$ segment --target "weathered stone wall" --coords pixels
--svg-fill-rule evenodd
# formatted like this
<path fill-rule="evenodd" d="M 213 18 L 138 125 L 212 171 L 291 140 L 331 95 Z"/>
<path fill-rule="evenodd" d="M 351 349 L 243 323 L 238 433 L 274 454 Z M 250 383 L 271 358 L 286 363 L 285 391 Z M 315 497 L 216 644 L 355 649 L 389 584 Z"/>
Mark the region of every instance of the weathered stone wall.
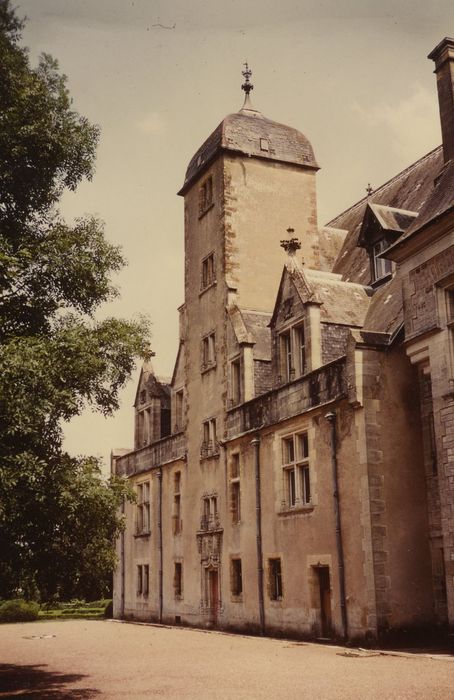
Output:
<path fill-rule="evenodd" d="M 254 381 L 255 395 L 258 396 L 263 394 L 271 390 L 273 384 L 272 379 L 271 362 L 268 361 L 254 360 Z"/>

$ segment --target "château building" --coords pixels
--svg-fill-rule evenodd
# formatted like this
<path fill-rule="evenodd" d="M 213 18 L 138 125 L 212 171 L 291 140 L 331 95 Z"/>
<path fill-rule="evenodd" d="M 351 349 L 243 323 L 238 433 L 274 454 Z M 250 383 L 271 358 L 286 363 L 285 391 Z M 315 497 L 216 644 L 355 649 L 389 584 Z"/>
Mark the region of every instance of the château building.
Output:
<path fill-rule="evenodd" d="M 437 78 L 443 144 L 323 226 L 317 222 L 316 178 L 319 167 L 310 141 L 296 129 L 269 120 L 250 103 L 250 72 L 246 64 L 243 109 L 226 117 L 191 158 L 180 193 L 185 205 L 185 299 L 180 309 L 180 339 L 172 380 L 156 378 L 149 357 L 143 364 L 135 401 L 135 449 L 112 454 L 112 472 L 130 479 L 138 501 L 124 506 L 126 528 L 118 543 L 118 565 L 114 579 L 114 615 L 120 618 L 314 638 L 376 639 L 398 630 L 454 626 L 454 40 L 446 38 L 431 52 Z M 295 227 L 282 232 L 282 219 Z"/>

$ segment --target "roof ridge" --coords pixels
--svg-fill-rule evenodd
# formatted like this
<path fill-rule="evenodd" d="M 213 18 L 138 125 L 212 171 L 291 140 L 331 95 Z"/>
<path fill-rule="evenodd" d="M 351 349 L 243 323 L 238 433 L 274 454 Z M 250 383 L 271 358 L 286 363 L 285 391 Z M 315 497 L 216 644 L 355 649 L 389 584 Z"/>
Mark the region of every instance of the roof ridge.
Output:
<path fill-rule="evenodd" d="M 439 145 L 397 174 L 388 180 L 381 186 L 374 190 L 373 195 L 383 192 L 388 187 L 396 182 L 400 178 L 406 175 L 419 165 L 425 160 L 434 155 L 434 154 L 442 149 L 442 145 Z M 370 197 L 366 195 L 366 196 L 340 213 L 324 225 L 324 227 L 328 227 L 347 213 L 352 211 L 361 206 L 366 201 L 370 199 Z"/>

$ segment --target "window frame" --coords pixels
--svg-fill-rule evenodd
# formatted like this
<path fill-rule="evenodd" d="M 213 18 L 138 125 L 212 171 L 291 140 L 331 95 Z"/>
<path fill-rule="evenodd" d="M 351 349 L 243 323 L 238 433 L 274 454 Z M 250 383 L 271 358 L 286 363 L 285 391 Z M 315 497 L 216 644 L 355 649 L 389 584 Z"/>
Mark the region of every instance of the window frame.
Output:
<path fill-rule="evenodd" d="M 136 496 L 137 494 L 136 509 L 135 534 L 137 536 L 149 536 L 151 533 L 151 484 L 149 479 L 136 483 Z"/>
<path fill-rule="evenodd" d="M 310 465 L 309 437 L 307 430 L 302 430 L 281 437 L 281 461 L 283 481 L 283 489 L 282 510 L 292 510 L 313 507 L 311 486 Z"/>
<path fill-rule="evenodd" d="M 219 454 L 219 447 L 217 439 L 217 419 L 214 417 L 204 420 L 202 424 L 202 437 L 201 450 L 200 452 L 201 458 L 205 458 L 215 456 Z"/>
<path fill-rule="evenodd" d="M 236 602 L 242 599 L 243 593 L 243 582 L 242 565 L 242 561 L 241 557 L 235 557 L 231 557 L 230 564 L 230 588 L 232 600 Z"/>
<path fill-rule="evenodd" d="M 210 173 L 201 183 L 199 189 L 199 218 L 202 218 L 214 205 L 214 194 L 213 177 Z"/>
<path fill-rule="evenodd" d="M 230 503 L 231 521 L 233 525 L 238 525 L 241 521 L 241 496 L 240 473 L 241 468 L 240 459 L 240 452 L 236 452 L 231 454 L 229 462 L 229 479 Z M 236 468 L 234 470 L 234 464 Z"/>
<path fill-rule="evenodd" d="M 202 259 L 201 264 L 201 274 L 200 291 L 203 292 L 204 291 L 216 283 L 217 279 L 216 270 L 216 257 L 214 251 L 212 251 Z"/>
<path fill-rule="evenodd" d="M 268 560 L 268 593 L 270 600 L 278 602 L 283 600 L 284 595 L 282 569 L 282 561 L 281 557 L 270 557 Z"/>
<path fill-rule="evenodd" d="M 214 330 L 204 335 L 201 340 L 201 372 L 203 373 L 216 367 L 216 334 Z"/>

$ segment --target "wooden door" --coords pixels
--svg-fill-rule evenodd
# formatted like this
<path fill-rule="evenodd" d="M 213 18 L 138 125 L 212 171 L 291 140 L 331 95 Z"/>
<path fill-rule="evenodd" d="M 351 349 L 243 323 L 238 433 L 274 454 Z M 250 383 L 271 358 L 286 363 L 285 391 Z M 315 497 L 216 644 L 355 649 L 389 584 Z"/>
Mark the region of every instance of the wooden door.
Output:
<path fill-rule="evenodd" d="M 219 585 L 218 587 L 218 571 L 213 569 L 209 571 L 209 595 L 210 599 L 211 621 L 213 625 L 217 625 L 218 611 Z"/>
<path fill-rule="evenodd" d="M 317 570 L 319 586 L 321 618 L 321 629 L 322 637 L 331 637 L 332 633 L 331 593 L 329 567 L 327 566 L 319 566 Z"/>

